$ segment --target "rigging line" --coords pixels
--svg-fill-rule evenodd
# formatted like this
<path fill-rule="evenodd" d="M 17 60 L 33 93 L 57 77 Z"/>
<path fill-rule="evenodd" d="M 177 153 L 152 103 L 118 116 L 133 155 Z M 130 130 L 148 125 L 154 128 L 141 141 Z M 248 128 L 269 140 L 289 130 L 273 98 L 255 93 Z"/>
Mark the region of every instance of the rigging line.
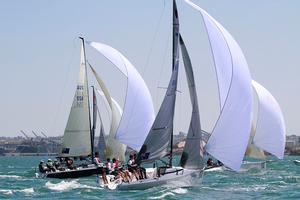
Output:
<path fill-rule="evenodd" d="M 63 98 L 65 95 L 66 87 L 67 89 L 67 84 L 69 80 L 70 70 L 71 72 L 71 66 L 73 59 L 75 55 L 75 53 L 74 49 L 76 49 L 76 44 L 75 40 L 77 40 L 77 36 L 75 39 L 74 37 L 72 42 L 73 46 L 73 51 L 72 51 L 70 60 L 68 61 L 67 68 L 66 78 L 64 80 L 63 88 L 60 95 L 59 99 L 59 103 L 58 103 L 56 111 L 54 117 L 52 125 L 50 129 L 51 133 L 52 133 L 56 131 L 54 127 L 56 126 L 59 112 L 60 112 L 63 99 Z"/>
<path fill-rule="evenodd" d="M 165 68 L 164 66 L 165 66 L 167 55 L 167 51 L 168 53 L 170 40 L 171 38 L 169 34 L 169 37 L 167 39 L 167 43 L 164 51 L 163 60 L 160 68 L 159 77 L 158 77 L 156 86 L 158 89 L 161 81 L 161 79 L 162 75 Z M 158 104 L 158 102 L 159 90 L 156 90 L 155 101 L 155 107 L 159 107 Z"/>
<path fill-rule="evenodd" d="M 164 1 L 164 5 L 162 11 L 160 15 L 159 20 L 156 26 L 154 35 L 152 39 L 151 44 L 149 51 L 147 55 L 146 62 L 144 66 L 142 71 L 142 75 L 144 75 L 146 71 L 147 67 L 148 69 L 150 57 L 152 53 L 154 44 L 157 37 L 157 36 L 159 29 L 163 16 L 165 12 L 165 0 Z"/>

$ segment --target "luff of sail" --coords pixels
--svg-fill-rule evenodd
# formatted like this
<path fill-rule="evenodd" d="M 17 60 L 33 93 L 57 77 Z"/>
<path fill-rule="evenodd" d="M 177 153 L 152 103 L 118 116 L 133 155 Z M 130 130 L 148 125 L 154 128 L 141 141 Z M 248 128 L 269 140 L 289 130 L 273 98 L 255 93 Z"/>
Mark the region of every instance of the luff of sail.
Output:
<path fill-rule="evenodd" d="M 252 97 L 251 78 L 247 64 L 243 54 L 239 46 L 227 30 L 205 11 L 201 8 L 188 0 L 184 0 L 188 4 L 198 11 L 199 11 L 204 21 L 213 54 L 217 76 L 219 92 L 221 112 L 213 130 L 210 138 L 206 146 L 206 151 L 217 159 L 224 163 L 228 167 L 234 170 L 239 170 L 242 163 L 250 135 L 252 119 L 251 120 L 252 106 Z"/>
<path fill-rule="evenodd" d="M 196 86 L 195 87 L 194 75 L 191 62 L 185 44 L 180 34 L 180 43 L 183 60 L 188 84 L 190 96 L 192 107 L 192 114 L 189 127 L 185 145 L 183 151 L 180 163 L 181 166 L 188 169 L 203 169 L 204 165 L 203 157 L 204 153 L 203 146 L 201 129 L 199 109 L 197 97 Z"/>
<path fill-rule="evenodd" d="M 285 143 L 285 125 L 283 116 L 280 107 L 278 103 L 271 93 L 256 81 L 252 80 L 252 84 L 257 94 L 259 102 L 258 109 L 259 107 L 258 113 L 256 131 L 253 141 L 254 145 L 276 156 L 281 159 L 282 159 L 284 155 Z"/>
<path fill-rule="evenodd" d="M 153 104 L 151 96 L 148 88 L 141 76 L 135 68 L 128 60 L 125 56 L 115 49 L 107 45 L 101 43 L 95 42 L 89 42 L 88 44 L 94 48 L 103 55 L 121 71 L 127 78 L 127 87 L 126 94 L 125 103 L 121 120 L 116 133 L 116 139 L 122 143 L 127 145 L 136 150 L 140 149 L 150 129 L 155 117 Z"/>
<path fill-rule="evenodd" d="M 88 93 L 88 87 L 86 71 L 85 55 L 83 43 L 81 47 L 80 71 L 75 94 L 73 102 L 66 127 L 64 133 L 61 150 L 59 153 L 59 157 L 69 157 L 86 156 L 91 155 L 91 143 L 90 120 L 89 112 Z"/>
<path fill-rule="evenodd" d="M 102 79 L 92 66 L 89 64 L 90 67 L 100 87 L 103 92 L 104 93 L 101 93 L 97 90 L 100 95 L 105 97 L 105 98 L 109 105 L 111 112 L 111 122 L 110 129 L 107 141 L 106 150 L 106 157 L 113 158 L 119 158 L 120 161 L 123 162 L 125 161 L 125 156 L 126 146 L 115 139 L 118 126 L 120 122 L 122 113 L 116 104 L 116 103 L 112 98 L 103 80 Z"/>
<path fill-rule="evenodd" d="M 178 74 L 179 62 L 179 22 L 177 9 L 175 1 L 173 1 L 173 48 L 172 69 L 172 73 L 165 96 L 149 133 L 138 155 L 138 161 L 150 161 L 161 158 L 169 153 L 168 148 L 172 146 L 173 128 L 173 124 L 174 114 L 176 95 Z M 169 164 L 172 165 L 171 161 Z"/>

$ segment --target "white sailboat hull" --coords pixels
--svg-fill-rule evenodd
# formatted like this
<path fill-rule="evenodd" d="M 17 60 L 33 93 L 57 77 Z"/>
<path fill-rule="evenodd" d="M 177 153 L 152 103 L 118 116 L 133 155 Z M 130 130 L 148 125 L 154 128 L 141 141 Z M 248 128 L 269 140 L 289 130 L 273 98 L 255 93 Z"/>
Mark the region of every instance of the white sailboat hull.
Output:
<path fill-rule="evenodd" d="M 170 188 L 186 187 L 190 187 L 200 185 L 202 181 L 203 171 L 204 170 L 192 170 L 186 169 L 179 167 L 172 167 L 174 168 L 170 168 L 166 169 L 166 173 L 165 174 L 158 177 L 155 169 L 146 169 L 148 177 L 147 179 L 138 180 L 130 182 L 123 182 L 117 181 L 120 183 L 112 183 L 112 182 L 106 187 L 110 189 L 127 190 L 142 190 L 147 189 L 152 187 L 163 186 Z"/>
<path fill-rule="evenodd" d="M 254 169 L 261 170 L 265 170 L 266 168 L 266 161 L 262 161 L 254 162 L 243 161 L 240 171 L 248 171 Z"/>
<path fill-rule="evenodd" d="M 246 172 L 250 170 L 256 169 L 257 170 L 265 170 L 266 168 L 266 161 L 251 162 L 247 161 L 243 161 L 239 172 Z M 227 166 L 216 166 L 218 167 L 214 167 L 205 169 L 206 172 L 219 171 L 232 171 L 231 169 L 226 167 Z"/>

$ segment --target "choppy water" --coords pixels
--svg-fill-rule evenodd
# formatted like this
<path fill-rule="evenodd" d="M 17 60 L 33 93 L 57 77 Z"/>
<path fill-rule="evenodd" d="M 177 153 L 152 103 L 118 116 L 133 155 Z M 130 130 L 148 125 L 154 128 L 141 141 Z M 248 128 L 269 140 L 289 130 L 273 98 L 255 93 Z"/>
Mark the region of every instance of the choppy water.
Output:
<path fill-rule="evenodd" d="M 296 159 L 300 160 L 300 157 L 291 156 L 279 161 L 273 157 L 269 157 L 268 160 L 274 160 L 267 163 L 267 170 L 263 171 L 251 171 L 246 173 L 224 172 L 217 171 L 205 173 L 202 185 L 191 188 L 183 188 L 171 189 L 159 187 L 141 191 L 108 191 L 98 187 L 96 183 L 96 177 L 64 180 L 48 179 L 36 179 L 34 176 L 35 168 L 41 157 L 0 157 L 0 198 L 3 199 L 94 199 L 186 199 L 278 199 L 300 199 L 300 166 L 297 166 L 291 161 Z"/>

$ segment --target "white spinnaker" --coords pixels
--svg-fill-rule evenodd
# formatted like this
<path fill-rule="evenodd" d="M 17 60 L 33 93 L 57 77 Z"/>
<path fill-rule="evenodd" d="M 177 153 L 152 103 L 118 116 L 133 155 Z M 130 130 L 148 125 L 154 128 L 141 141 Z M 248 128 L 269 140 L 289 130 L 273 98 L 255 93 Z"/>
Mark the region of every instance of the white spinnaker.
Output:
<path fill-rule="evenodd" d="M 227 30 L 206 12 L 201 8 L 188 0 L 184 0 L 194 8 L 199 11 L 203 18 L 209 39 L 214 59 L 218 82 L 220 99 L 221 111 L 220 115 L 214 128 L 211 136 L 206 146 L 206 151 L 217 159 L 224 163 L 228 167 L 234 170 L 239 170 L 247 147 L 251 129 L 252 97 L 251 78 L 247 64 L 243 54 L 239 46 Z"/>
<path fill-rule="evenodd" d="M 285 135 L 286 137 L 285 124 L 284 119 L 279 105 L 277 101 L 268 90 L 258 83 L 252 79 L 252 84 L 257 94 L 259 101 L 259 107 L 257 121 L 256 132 L 253 141 L 254 145 L 276 156 L 281 159 L 282 159 L 284 155 L 285 143 Z"/>
<path fill-rule="evenodd" d="M 113 48 L 107 45 L 101 43 L 93 42 L 88 42 L 90 46 L 94 48 L 103 55 L 119 69 L 127 78 L 127 88 L 124 108 L 122 117 L 116 133 L 116 139 L 122 143 L 127 145 L 136 150 L 139 150 L 145 139 L 151 127 L 155 117 L 154 109 L 152 99 L 149 90 L 141 76 L 135 68 L 120 52 Z"/>
<path fill-rule="evenodd" d="M 119 158 L 120 161 L 124 162 L 125 160 L 125 156 L 126 146 L 115 139 L 116 135 L 116 132 L 121 119 L 122 113 L 122 111 L 120 107 L 117 103 L 111 96 L 103 80 L 102 79 L 91 65 L 90 64 L 90 69 L 91 67 L 92 71 L 95 76 L 97 81 L 103 92 L 98 91 L 102 98 L 105 98 L 105 102 L 107 102 L 111 111 L 111 124 L 107 142 L 106 145 L 106 157 L 109 158 Z"/>
<path fill-rule="evenodd" d="M 77 83 L 77 87 L 68 120 L 65 130 L 62 142 L 62 149 L 58 156 L 62 157 L 85 156 L 91 155 L 91 144 L 90 121 L 88 99 L 88 87 L 86 71 L 85 57 L 84 52 L 84 48 L 82 44 L 81 49 L 80 69 L 79 78 Z"/>

